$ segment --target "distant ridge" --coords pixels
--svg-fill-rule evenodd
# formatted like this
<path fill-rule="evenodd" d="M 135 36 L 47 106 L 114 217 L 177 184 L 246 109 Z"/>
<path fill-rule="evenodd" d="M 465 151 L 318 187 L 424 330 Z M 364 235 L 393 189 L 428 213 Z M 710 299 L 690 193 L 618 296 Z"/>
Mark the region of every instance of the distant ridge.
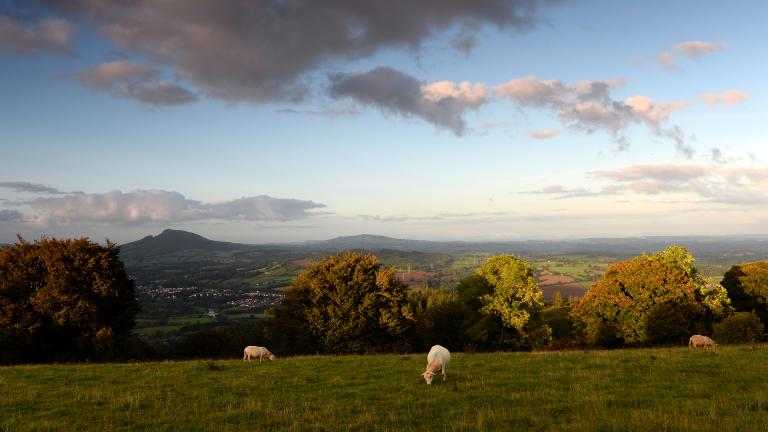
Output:
<path fill-rule="evenodd" d="M 461 254 L 474 253 L 487 253 L 491 254 L 508 253 L 525 256 L 537 256 L 579 254 L 600 255 L 627 258 L 647 252 L 661 251 L 672 243 L 688 248 L 698 259 L 715 257 L 724 262 L 743 262 L 768 259 L 768 236 L 655 236 L 620 238 L 591 238 L 568 240 L 479 241 L 438 241 L 401 239 L 378 235 L 365 234 L 338 237 L 327 240 L 288 244 L 244 244 L 210 240 L 197 234 L 181 230 L 166 229 L 157 236 L 150 236 L 121 246 L 121 257 L 130 260 L 142 259 L 160 255 L 183 254 L 187 251 L 197 251 L 192 253 L 208 259 L 211 251 L 235 251 L 267 257 L 288 253 L 293 255 L 336 253 L 352 250 L 376 252 L 385 250 L 411 252 Z"/>
<path fill-rule="evenodd" d="M 343 236 L 321 241 L 305 242 L 304 246 L 312 249 L 333 250 L 375 250 L 380 249 L 409 250 L 415 250 L 432 249 L 441 245 L 451 244 L 453 243 L 418 240 L 399 239 L 380 235 L 361 234 L 352 236 Z"/>
<path fill-rule="evenodd" d="M 197 234 L 181 230 L 166 229 L 156 236 L 149 235 L 139 240 L 121 245 L 121 256 L 126 257 L 137 256 L 135 255 L 147 256 L 167 254 L 188 250 L 205 250 L 209 251 L 222 250 L 233 250 L 243 248 L 247 246 L 241 244 L 211 240 Z"/>

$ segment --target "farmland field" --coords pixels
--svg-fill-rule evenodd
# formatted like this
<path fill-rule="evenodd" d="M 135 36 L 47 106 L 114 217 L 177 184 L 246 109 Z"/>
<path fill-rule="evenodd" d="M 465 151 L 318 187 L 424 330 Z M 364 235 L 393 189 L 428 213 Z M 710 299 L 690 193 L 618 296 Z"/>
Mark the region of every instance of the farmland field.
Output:
<path fill-rule="evenodd" d="M 455 354 L 448 370 L 448 381 L 427 386 L 419 376 L 425 365 L 425 355 L 316 356 L 284 358 L 265 363 L 222 360 L 120 364 L 51 365 L 0 367 L 0 431 L 63 430 L 492 430 L 730 431 L 759 431 L 768 429 L 768 348 L 742 346 L 720 348 L 717 352 L 693 351 L 684 348 L 518 353 Z"/>

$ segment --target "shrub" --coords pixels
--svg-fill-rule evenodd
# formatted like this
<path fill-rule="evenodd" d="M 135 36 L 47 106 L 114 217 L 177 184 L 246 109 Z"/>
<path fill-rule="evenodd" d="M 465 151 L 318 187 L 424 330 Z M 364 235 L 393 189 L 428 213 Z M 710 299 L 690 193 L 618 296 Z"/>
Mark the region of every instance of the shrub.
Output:
<path fill-rule="evenodd" d="M 714 327 L 713 337 L 718 343 L 725 344 L 753 343 L 758 341 L 762 336 L 764 326 L 757 315 L 753 312 L 737 312 L 718 323 Z"/>

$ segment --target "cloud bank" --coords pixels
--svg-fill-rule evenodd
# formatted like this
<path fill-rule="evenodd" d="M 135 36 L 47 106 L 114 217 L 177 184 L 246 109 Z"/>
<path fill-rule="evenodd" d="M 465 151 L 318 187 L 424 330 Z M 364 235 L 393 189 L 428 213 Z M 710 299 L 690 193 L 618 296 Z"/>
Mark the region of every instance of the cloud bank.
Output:
<path fill-rule="evenodd" d="M 275 198 L 265 195 L 246 197 L 229 201 L 214 203 L 205 203 L 189 199 L 177 192 L 158 190 L 137 190 L 129 192 L 113 191 L 101 194 L 95 193 L 74 193 L 63 196 L 49 196 L 10 203 L 16 206 L 32 208 L 34 214 L 26 218 L 45 225 L 62 225 L 78 223 L 137 224 L 160 222 L 188 222 L 212 220 L 243 221 L 289 221 L 311 216 L 310 210 L 326 207 L 322 204 L 306 200 Z M 3 217 L 7 220 L 12 217 L 16 220 L 21 219 L 21 213 L 15 210 L 4 210 Z"/>
<path fill-rule="evenodd" d="M 599 190 L 577 189 L 570 189 L 559 185 L 555 185 L 531 192 L 537 194 L 549 194 L 558 199 L 564 199 L 597 196 L 634 194 L 645 195 L 656 195 L 678 193 L 691 195 L 701 202 L 737 205 L 742 206 L 768 206 L 768 167 L 740 167 L 726 168 L 714 165 L 693 165 L 647 164 L 645 165 L 633 165 L 614 170 L 592 171 L 589 175 L 599 180 L 605 180 L 610 183 Z"/>

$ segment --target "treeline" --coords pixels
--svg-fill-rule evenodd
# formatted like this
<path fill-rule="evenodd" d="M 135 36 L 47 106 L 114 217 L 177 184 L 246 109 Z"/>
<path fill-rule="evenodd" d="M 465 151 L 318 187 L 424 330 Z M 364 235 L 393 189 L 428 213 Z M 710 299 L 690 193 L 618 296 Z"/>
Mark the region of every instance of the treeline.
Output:
<path fill-rule="evenodd" d="M 613 264 L 582 298 L 564 298 L 558 294 L 546 304 L 528 261 L 510 255 L 500 255 L 490 258 L 470 276 L 458 282 L 454 288 L 411 291 L 397 279 L 393 269 L 383 267 L 373 255 L 351 253 L 330 257 L 312 266 L 296 278 L 285 294 L 281 306 L 269 311 L 271 318 L 250 329 L 251 343 L 264 344 L 277 354 L 407 352 L 424 351 L 434 344 L 448 346 L 457 351 L 560 349 L 588 347 L 615 348 L 633 346 L 683 346 L 693 334 L 712 335 L 719 343 L 749 343 L 761 340 L 768 313 L 768 263 L 751 263 L 734 266 L 719 283 L 701 276 L 693 264 L 694 257 L 683 247 L 671 246 L 661 252 L 644 255 Z M 229 342 L 229 350 L 237 350 L 244 329 L 235 327 L 230 335 L 226 329 L 197 333 L 194 342 L 177 346 L 174 355 L 203 357 L 211 355 L 206 339 Z M 219 355 L 228 357 L 231 351 L 221 351 Z"/>
<path fill-rule="evenodd" d="M 0 248 L 0 363 L 84 360 L 113 360 L 173 358 L 229 358 L 239 355 L 245 345 L 265 345 L 278 355 L 329 353 L 421 352 L 438 343 L 456 351 L 559 349 L 591 346 L 610 348 L 630 346 L 683 345 L 692 334 L 710 335 L 720 343 L 747 343 L 761 340 L 768 315 L 768 262 L 734 265 L 720 282 L 702 277 L 693 264 L 694 258 L 685 248 L 673 246 L 652 255 L 646 254 L 611 265 L 583 298 L 564 298 L 558 294 L 546 304 L 529 262 L 507 254 L 491 257 L 471 275 L 450 288 L 410 291 L 391 268 L 384 267 L 375 256 L 352 252 L 329 257 L 313 265 L 296 277 L 284 294 L 280 307 L 269 310 L 270 320 L 193 332 L 169 345 L 152 346 L 131 334 L 138 305 L 133 284 L 118 257 L 119 249 L 113 243 L 103 247 L 84 239 L 63 241 L 44 239 L 31 243 L 20 239 L 17 244 Z"/>

